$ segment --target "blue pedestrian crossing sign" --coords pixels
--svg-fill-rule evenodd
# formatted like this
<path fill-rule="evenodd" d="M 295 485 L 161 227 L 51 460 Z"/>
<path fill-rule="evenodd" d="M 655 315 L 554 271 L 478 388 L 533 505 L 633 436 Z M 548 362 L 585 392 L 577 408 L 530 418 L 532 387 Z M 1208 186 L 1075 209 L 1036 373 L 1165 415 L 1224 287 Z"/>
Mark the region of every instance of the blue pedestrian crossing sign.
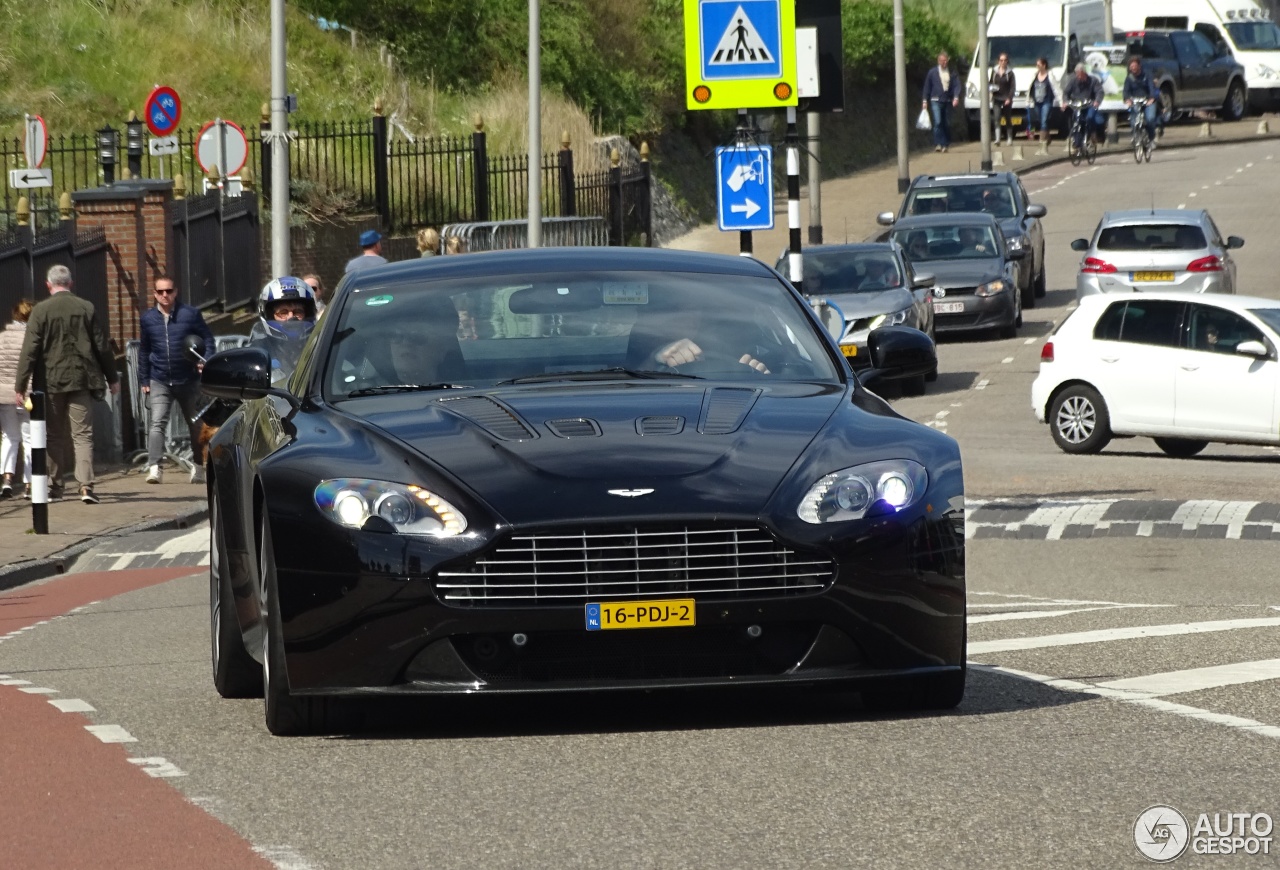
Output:
<path fill-rule="evenodd" d="M 766 108 L 797 105 L 796 66 L 794 2 L 783 0 L 684 0 L 687 105 L 689 109 Z"/>
<path fill-rule="evenodd" d="M 772 146 L 743 146 L 717 147 L 716 152 L 717 176 L 718 224 L 721 231 L 747 231 L 772 229 L 774 225 L 773 192 Z"/>

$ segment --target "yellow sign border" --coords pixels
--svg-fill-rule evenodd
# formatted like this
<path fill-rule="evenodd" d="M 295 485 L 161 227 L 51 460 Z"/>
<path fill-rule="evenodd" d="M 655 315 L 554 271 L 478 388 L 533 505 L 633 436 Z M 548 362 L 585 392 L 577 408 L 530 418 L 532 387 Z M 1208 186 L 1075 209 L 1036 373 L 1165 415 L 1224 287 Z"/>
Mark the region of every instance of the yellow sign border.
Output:
<path fill-rule="evenodd" d="M 685 69 L 686 73 L 686 106 L 691 110 L 736 109 L 765 109 L 798 105 L 797 64 L 795 49 L 795 11 L 794 0 L 778 0 L 780 15 L 780 53 L 782 65 L 782 78 L 772 78 L 705 81 L 701 75 L 700 6 L 706 0 L 684 0 Z M 786 85 L 787 97 L 780 98 L 774 89 L 780 85 Z M 696 98 L 695 91 L 705 95 L 705 99 Z"/>

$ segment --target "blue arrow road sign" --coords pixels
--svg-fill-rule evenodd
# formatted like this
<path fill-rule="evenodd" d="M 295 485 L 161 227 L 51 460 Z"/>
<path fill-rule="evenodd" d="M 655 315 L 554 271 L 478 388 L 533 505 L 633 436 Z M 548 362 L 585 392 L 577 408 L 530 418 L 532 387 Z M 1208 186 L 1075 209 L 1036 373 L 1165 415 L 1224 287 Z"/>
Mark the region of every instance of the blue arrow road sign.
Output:
<path fill-rule="evenodd" d="M 724 231 L 744 231 L 772 229 L 774 225 L 772 155 L 772 146 L 743 146 L 716 148 L 718 216 L 719 228 Z"/>
<path fill-rule="evenodd" d="M 782 74 L 781 16 L 780 0 L 701 0 L 699 8 L 702 76 L 706 81 L 779 78 Z"/>

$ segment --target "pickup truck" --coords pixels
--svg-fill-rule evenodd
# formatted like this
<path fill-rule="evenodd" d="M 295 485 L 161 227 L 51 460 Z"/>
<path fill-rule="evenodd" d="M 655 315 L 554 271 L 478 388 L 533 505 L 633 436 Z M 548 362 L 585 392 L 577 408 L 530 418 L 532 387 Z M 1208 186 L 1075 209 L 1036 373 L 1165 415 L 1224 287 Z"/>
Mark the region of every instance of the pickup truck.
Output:
<path fill-rule="evenodd" d="M 1183 113 L 1199 109 L 1215 109 L 1224 120 L 1237 120 L 1243 116 L 1247 103 L 1245 70 L 1222 45 L 1216 46 L 1201 32 L 1192 30 L 1147 29 L 1125 34 L 1130 56 L 1140 56 L 1145 69 L 1160 89 L 1161 109 L 1166 123 Z"/>

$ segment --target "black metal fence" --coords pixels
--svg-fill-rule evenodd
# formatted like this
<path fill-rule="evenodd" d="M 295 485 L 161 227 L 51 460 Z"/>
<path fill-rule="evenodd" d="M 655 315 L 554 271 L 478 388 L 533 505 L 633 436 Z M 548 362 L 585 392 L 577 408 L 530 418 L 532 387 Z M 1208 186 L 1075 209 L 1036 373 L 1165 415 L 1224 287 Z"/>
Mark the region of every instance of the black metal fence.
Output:
<path fill-rule="evenodd" d="M 201 309 L 220 304 L 223 310 L 237 308 L 255 299 L 261 285 L 261 236 L 257 200 L 252 196 L 224 197 L 215 189 L 206 194 L 173 200 L 169 208 L 169 219 L 173 232 L 173 243 L 168 250 L 167 273 L 175 278 L 179 287 L 186 288 L 187 302 Z"/>
<path fill-rule="evenodd" d="M 387 118 L 377 115 L 369 119 L 350 122 L 299 122 L 289 140 L 290 168 L 294 200 L 327 193 L 348 200 L 354 207 L 377 215 L 384 229 L 392 233 L 456 222 L 516 219 L 527 214 L 528 155 L 489 155 L 483 129 L 467 137 L 429 136 L 389 138 Z M 140 147 L 122 149 L 104 171 L 96 135 L 78 134 L 51 136 L 45 166 L 52 171 L 53 188 L 18 191 L 4 186 L 0 231 L 12 225 L 19 196 L 28 197 L 35 227 L 56 226 L 59 193 L 96 187 L 127 168 L 134 177 L 171 178 L 181 173 L 193 190 L 204 173 L 195 158 L 199 129 L 177 130 L 178 154 L 156 157 Z M 567 148 L 541 156 L 542 214 L 562 216 L 599 216 L 609 221 L 612 244 L 649 244 L 648 160 L 623 168 L 624 185 L 611 188 L 607 172 L 574 172 L 574 151 Z M 269 137 L 270 126 L 266 123 L 243 126 L 248 148 L 246 166 L 257 177 L 255 187 L 264 203 L 270 197 L 272 176 L 270 149 L 262 146 Z M 0 139 L 0 159 L 8 169 L 22 166 L 22 142 L 16 138 Z M 620 225 L 612 214 L 620 207 L 624 217 Z M 612 202 L 610 190 L 626 202 Z M 613 235 L 619 224 L 623 235 Z"/>
<path fill-rule="evenodd" d="M 0 235 L 0 315 L 7 319 L 14 305 L 23 298 L 36 301 L 48 297 L 44 277 L 52 266 L 62 264 L 71 269 L 76 294 L 94 304 L 104 331 L 108 324 L 107 243 L 104 230 L 98 225 L 77 230 L 73 219 L 69 219 L 52 228 L 37 230 L 29 225 L 18 225 Z"/>

